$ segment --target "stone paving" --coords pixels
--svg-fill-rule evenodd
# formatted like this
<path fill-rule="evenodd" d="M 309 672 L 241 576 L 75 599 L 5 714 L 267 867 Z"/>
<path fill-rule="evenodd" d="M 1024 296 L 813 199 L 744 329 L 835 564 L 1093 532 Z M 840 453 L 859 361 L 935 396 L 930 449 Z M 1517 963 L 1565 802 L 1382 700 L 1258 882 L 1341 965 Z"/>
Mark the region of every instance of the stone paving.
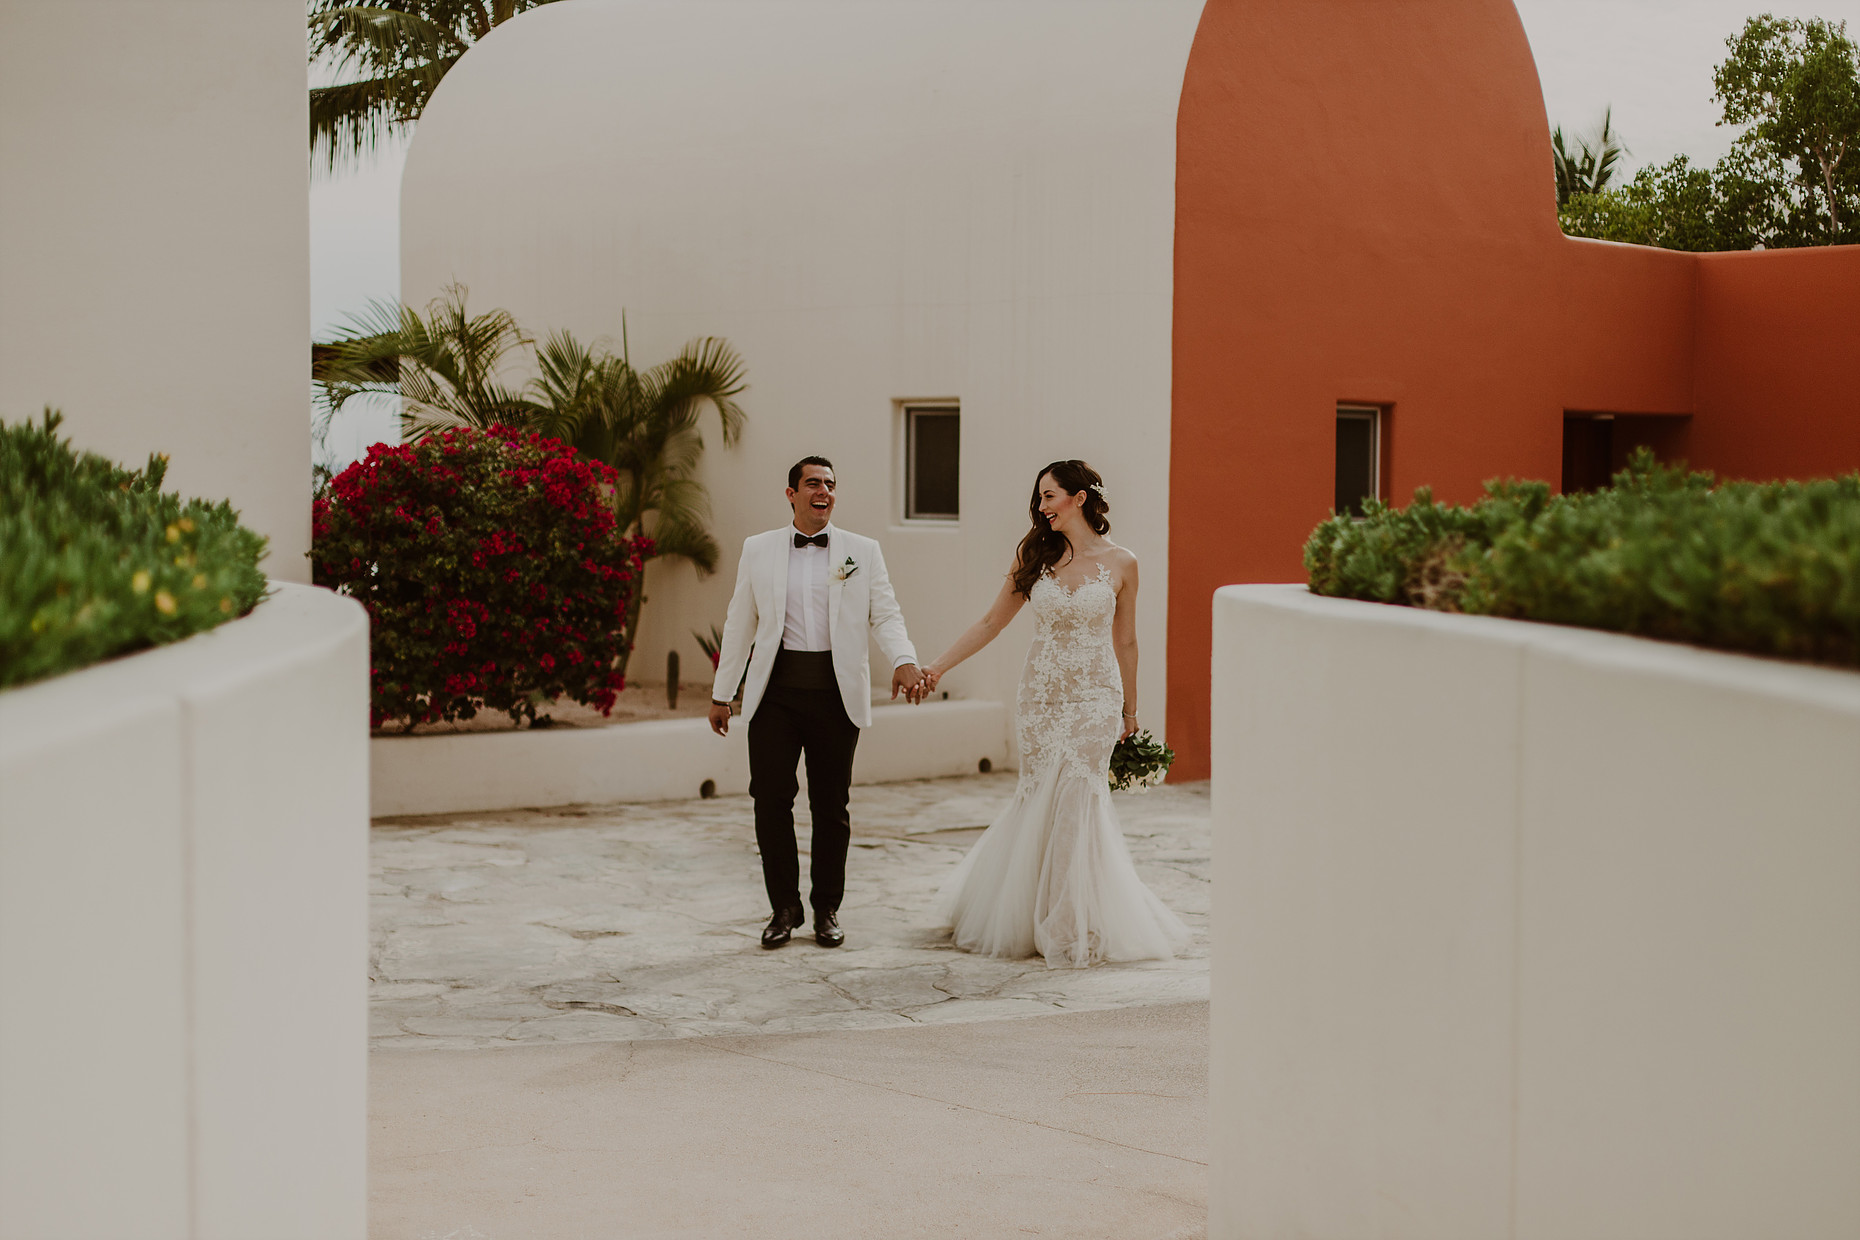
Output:
<path fill-rule="evenodd" d="M 761 949 L 757 938 L 767 915 L 747 798 L 377 820 L 373 833 L 372 1032 L 375 1047 L 465 1048 L 894 1027 L 1202 1000 L 1208 996 L 1209 806 L 1207 784 L 1172 785 L 1115 799 L 1131 850 L 1146 882 L 1192 927 L 1196 937 L 1184 955 L 1171 961 L 1050 970 L 1040 960 L 1004 961 L 963 954 L 928 928 L 927 908 L 945 876 L 1012 795 L 1014 774 L 997 774 L 854 788 L 844 948 L 822 949 L 805 936 L 774 952 Z"/>

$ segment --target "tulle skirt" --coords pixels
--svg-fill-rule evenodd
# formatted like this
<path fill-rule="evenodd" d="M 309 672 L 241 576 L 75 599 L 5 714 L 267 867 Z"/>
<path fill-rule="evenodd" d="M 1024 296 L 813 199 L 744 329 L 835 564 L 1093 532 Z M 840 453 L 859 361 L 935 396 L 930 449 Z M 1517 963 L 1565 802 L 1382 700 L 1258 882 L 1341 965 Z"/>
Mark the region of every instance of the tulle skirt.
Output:
<path fill-rule="evenodd" d="M 1106 782 L 1066 773 L 1064 762 L 1056 762 L 1043 774 L 1020 782 L 1012 804 L 983 834 L 942 889 L 933 908 L 938 925 L 949 929 L 957 946 L 967 951 L 1010 959 L 1042 955 L 1049 967 L 1082 967 L 1101 962 L 1170 958 L 1187 943 L 1191 932 L 1139 878 L 1123 837 Z"/>

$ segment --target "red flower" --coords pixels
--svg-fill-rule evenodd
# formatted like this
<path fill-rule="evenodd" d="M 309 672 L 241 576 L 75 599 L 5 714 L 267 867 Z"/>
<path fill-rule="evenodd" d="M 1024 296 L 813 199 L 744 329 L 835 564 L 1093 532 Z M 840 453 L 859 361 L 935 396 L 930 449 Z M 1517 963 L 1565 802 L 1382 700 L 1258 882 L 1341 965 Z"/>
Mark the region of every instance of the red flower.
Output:
<path fill-rule="evenodd" d="M 547 436 L 503 426 L 490 431 L 451 427 L 416 445 L 378 446 L 334 478 L 313 505 L 313 575 L 320 584 L 346 589 L 370 610 L 373 652 L 371 722 L 464 717 L 486 707 L 522 714 L 539 687 L 608 710 L 622 680 L 609 670 L 622 652 L 622 626 L 646 545 L 618 536 L 606 492 L 618 477 L 612 469 Z"/>

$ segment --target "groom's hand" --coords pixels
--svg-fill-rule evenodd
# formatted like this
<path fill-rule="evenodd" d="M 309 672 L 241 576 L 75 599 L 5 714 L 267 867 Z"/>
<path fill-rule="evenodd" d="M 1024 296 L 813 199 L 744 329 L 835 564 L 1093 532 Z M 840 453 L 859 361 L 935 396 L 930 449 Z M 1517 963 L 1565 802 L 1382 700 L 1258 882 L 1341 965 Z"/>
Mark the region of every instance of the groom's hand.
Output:
<path fill-rule="evenodd" d="M 905 692 L 908 701 L 915 705 L 921 700 L 919 689 L 923 677 L 915 665 L 907 663 L 895 668 L 892 683 L 891 698 L 895 701 L 901 690 Z"/>
<path fill-rule="evenodd" d="M 730 704 L 713 701 L 710 706 L 708 717 L 709 724 L 713 731 L 720 736 L 727 736 L 732 710 Z"/>

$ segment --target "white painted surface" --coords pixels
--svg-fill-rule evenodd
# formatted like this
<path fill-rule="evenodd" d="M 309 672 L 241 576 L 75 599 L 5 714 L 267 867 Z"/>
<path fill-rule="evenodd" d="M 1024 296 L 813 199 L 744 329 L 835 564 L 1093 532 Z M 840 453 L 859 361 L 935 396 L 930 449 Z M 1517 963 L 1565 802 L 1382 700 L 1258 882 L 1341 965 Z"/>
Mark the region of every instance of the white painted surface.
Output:
<path fill-rule="evenodd" d="M 0 297 L 0 419 L 36 419 L 47 404 L 65 411 L 65 432 L 79 444 L 136 468 L 154 451 L 171 455 L 168 485 L 186 495 L 230 499 L 248 524 L 272 540 L 266 572 L 283 580 L 308 581 L 309 507 L 307 114 L 304 11 L 299 0 L 0 0 Z"/>
<path fill-rule="evenodd" d="M 716 795 L 744 795 L 748 790 L 747 724 L 736 718 L 727 738 L 715 737 L 702 717 L 641 722 L 598 728 L 378 737 L 371 741 L 373 815 L 390 816 L 695 798 L 706 781 L 714 781 Z M 855 758 L 854 782 L 863 784 L 970 774 L 985 757 L 996 770 L 1009 764 L 1005 710 L 998 702 L 953 702 L 874 706 L 872 727 L 862 730 Z"/>
<path fill-rule="evenodd" d="M 1628 1236 L 1835 1238 L 1860 1233 L 1860 909 L 1860 676 L 1592 632 L 1314 597 L 1297 586 L 1223 588 L 1215 598 L 1212 1237 L 1601 1239 Z"/>
<path fill-rule="evenodd" d="M 0 1030 L 0 1234 L 25 1237 L 184 1236 L 212 1240 L 365 1236 L 367 865 L 367 635 L 361 607 L 322 590 L 284 584 L 250 616 L 190 640 L 0 694 Z"/>
<path fill-rule="evenodd" d="M 1036 472 L 1050 460 L 1082 456 L 1106 475 L 1114 537 L 1141 556 L 1142 709 L 1147 720 L 1164 720 L 1175 112 L 1202 0 L 673 0 L 573 0 L 532 11 L 497 29 L 450 72 L 418 125 L 402 185 L 402 298 L 419 306 L 454 278 L 469 285 L 474 308 L 505 307 L 537 334 L 558 327 L 619 341 L 623 311 L 635 361 L 661 361 L 695 335 L 726 336 L 747 359 L 749 429 L 737 450 L 724 451 L 711 424 L 704 469 L 725 561 L 708 581 L 681 565 L 654 564 L 635 667 L 656 675 L 671 647 L 698 658 L 690 633 L 722 622 L 742 538 L 790 519 L 782 497 L 787 467 L 803 454 L 824 453 L 839 467 L 841 526 L 881 539 L 913 640 L 925 659 L 940 653 L 992 600 L 1023 533 Z M 961 523 L 903 523 L 893 401 L 960 397 L 963 411 Z M 944 682 L 953 696 L 1010 703 L 1032 627 L 1026 620 Z"/>

